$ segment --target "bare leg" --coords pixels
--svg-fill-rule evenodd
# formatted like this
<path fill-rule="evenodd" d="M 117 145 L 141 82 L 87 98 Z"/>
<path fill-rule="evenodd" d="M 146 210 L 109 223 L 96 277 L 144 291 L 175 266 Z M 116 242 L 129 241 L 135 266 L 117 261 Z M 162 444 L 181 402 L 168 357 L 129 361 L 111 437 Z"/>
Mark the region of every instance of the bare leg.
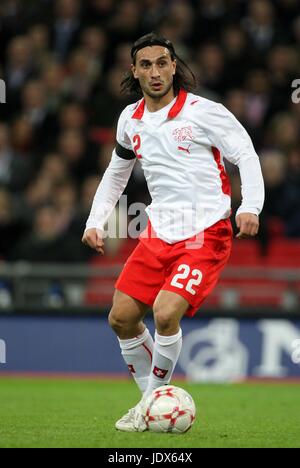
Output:
<path fill-rule="evenodd" d="M 116 289 L 113 300 L 113 305 L 108 318 L 110 325 L 120 339 L 129 339 L 141 334 L 145 330 L 145 326 L 143 323 L 143 319 L 149 306 Z"/>

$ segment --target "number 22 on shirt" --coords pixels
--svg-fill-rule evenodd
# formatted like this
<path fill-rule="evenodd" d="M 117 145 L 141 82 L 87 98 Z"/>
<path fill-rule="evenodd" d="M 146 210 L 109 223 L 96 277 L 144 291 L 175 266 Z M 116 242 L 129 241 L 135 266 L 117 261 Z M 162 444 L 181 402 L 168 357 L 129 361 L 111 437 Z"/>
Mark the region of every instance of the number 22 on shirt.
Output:
<path fill-rule="evenodd" d="M 135 134 L 133 138 L 133 141 L 134 145 L 133 150 L 137 158 L 140 159 L 142 158 L 142 156 L 139 151 L 141 146 L 141 138 L 139 134 Z"/>

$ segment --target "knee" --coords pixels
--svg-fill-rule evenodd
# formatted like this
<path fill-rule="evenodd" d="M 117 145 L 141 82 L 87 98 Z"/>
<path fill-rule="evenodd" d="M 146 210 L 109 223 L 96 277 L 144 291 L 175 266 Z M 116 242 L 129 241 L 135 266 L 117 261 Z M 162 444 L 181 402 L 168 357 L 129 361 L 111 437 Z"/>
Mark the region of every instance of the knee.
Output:
<path fill-rule="evenodd" d="M 116 306 L 113 306 L 109 313 L 108 320 L 110 326 L 117 334 L 122 330 L 123 330 L 129 326 L 128 321 L 126 311 L 120 307 Z"/>
<path fill-rule="evenodd" d="M 126 320 L 121 312 L 118 308 L 113 306 L 110 311 L 108 317 L 108 322 L 111 328 L 116 332 L 117 332 L 123 329 L 126 324 Z"/>
<path fill-rule="evenodd" d="M 112 309 L 111 309 L 108 317 L 108 321 L 110 326 L 116 333 L 120 337 L 126 337 L 128 333 L 139 333 L 142 316 L 141 312 L 135 308 L 131 301 L 127 298 L 116 294 L 114 297 Z"/>
<path fill-rule="evenodd" d="M 158 333 L 164 335 L 171 335 L 177 333 L 179 328 L 179 321 L 176 313 L 176 309 L 171 306 L 165 307 L 160 307 L 160 305 L 156 305 L 153 310 L 155 323 L 156 328 Z"/>

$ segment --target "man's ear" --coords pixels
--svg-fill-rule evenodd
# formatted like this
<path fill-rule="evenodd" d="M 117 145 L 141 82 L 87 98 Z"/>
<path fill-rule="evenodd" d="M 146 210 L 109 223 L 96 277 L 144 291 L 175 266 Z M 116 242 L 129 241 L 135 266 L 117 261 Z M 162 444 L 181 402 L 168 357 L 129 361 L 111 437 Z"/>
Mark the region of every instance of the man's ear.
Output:
<path fill-rule="evenodd" d="M 137 79 L 136 72 L 136 68 L 134 64 L 131 64 L 131 70 L 133 75 L 135 79 Z"/>
<path fill-rule="evenodd" d="M 173 77 L 176 73 L 177 63 L 176 59 L 174 59 L 173 64 L 174 64 L 173 75 Z"/>

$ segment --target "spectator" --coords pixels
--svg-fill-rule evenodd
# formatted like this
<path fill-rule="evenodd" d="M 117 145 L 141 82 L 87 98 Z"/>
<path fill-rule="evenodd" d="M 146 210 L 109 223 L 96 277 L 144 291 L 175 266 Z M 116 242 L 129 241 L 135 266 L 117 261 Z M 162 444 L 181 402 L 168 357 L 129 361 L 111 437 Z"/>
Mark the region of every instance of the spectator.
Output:
<path fill-rule="evenodd" d="M 32 57 L 31 45 L 29 39 L 25 36 L 16 36 L 10 42 L 7 49 L 7 60 L 4 69 L 4 74 L 7 90 L 7 100 L 10 104 L 7 110 L 7 116 L 10 117 L 20 108 L 20 97 L 22 90 L 22 88 L 28 79 L 33 77 L 35 72 Z"/>
<path fill-rule="evenodd" d="M 40 214 L 41 205 L 50 208 L 62 231 L 59 235 L 70 239 L 74 256 L 83 254 L 79 242 L 94 187 L 108 165 L 114 145 L 117 118 L 126 105 L 138 99 L 136 95 L 128 98 L 120 95 L 120 82 L 131 65 L 130 48 L 133 40 L 154 29 L 173 40 L 178 52 L 195 73 L 198 83 L 197 94 L 225 104 L 248 130 L 262 159 L 266 180 L 266 207 L 261 218 L 262 225 L 266 222 L 266 230 L 262 227 L 259 235 L 300 237 L 299 216 L 299 189 L 300 105 L 292 102 L 292 81 L 300 76 L 300 3 L 296 0 L 255 0 L 251 2 L 222 0 L 190 0 L 184 1 L 136 0 L 39 0 L 1 0 L 0 5 L 0 73 L 7 85 L 7 105 L 0 105 L 0 174 L 2 213 L 0 232 L 3 244 L 11 236 L 13 246 L 9 252 L 4 246 L 0 255 L 8 258 L 32 222 L 32 233 L 36 231 L 37 217 L 47 218 Z M 128 202 L 139 201 L 149 203 L 149 195 L 140 166 L 137 161 L 126 191 Z M 227 166 L 235 190 L 237 175 L 233 167 Z M 16 238 L 11 233 L 11 226 L 17 226 Z M 83 258 L 89 258 L 90 252 L 85 247 Z M 233 206 L 240 195 L 234 194 Z M 74 245 L 73 229 L 77 237 Z"/>
<path fill-rule="evenodd" d="M 93 152 L 88 146 L 86 139 L 81 132 L 74 130 L 63 130 L 58 139 L 58 151 L 62 156 L 68 167 L 72 177 L 78 184 L 88 173 L 94 172 L 96 163 Z"/>
<path fill-rule="evenodd" d="M 87 115 L 84 107 L 79 104 L 75 102 L 65 103 L 61 109 L 59 115 L 59 125 L 61 130 L 70 130 L 81 131 L 86 130 L 87 122 Z"/>
<path fill-rule="evenodd" d="M 58 220 L 58 214 L 56 208 L 51 204 L 47 204 L 39 207 L 36 211 L 32 230 L 30 234 L 24 237 L 17 246 L 13 254 L 13 259 L 23 260 L 38 263 L 59 263 L 82 260 L 80 244 L 76 239 L 66 235 L 61 230 Z"/>
<path fill-rule="evenodd" d="M 43 162 L 40 168 L 39 175 L 42 178 L 47 178 L 51 182 L 52 186 L 60 183 L 66 180 L 70 179 L 70 174 L 67 162 L 63 158 L 60 154 L 54 153 L 50 153 L 44 156 Z"/>
<path fill-rule="evenodd" d="M 65 86 L 66 73 L 64 67 L 55 60 L 51 60 L 45 63 L 41 71 L 41 79 L 45 90 L 46 96 L 46 104 L 48 111 L 52 114 L 56 114 L 59 110 L 62 104 L 66 98 L 66 84 Z"/>
<path fill-rule="evenodd" d="M 83 30 L 81 37 L 81 48 L 89 59 L 91 76 L 95 79 L 102 75 L 104 69 L 105 61 L 105 56 L 108 44 L 108 40 L 106 34 L 104 30 L 97 27 L 92 27 L 92 26 Z"/>
<path fill-rule="evenodd" d="M 28 232 L 29 226 L 25 219 L 20 217 L 15 216 L 16 212 L 11 194 L 6 188 L 0 186 L 0 260 L 9 260 L 12 256 L 16 245 L 22 238 Z"/>
<path fill-rule="evenodd" d="M 49 29 L 46 24 L 39 23 L 32 26 L 29 30 L 27 36 L 30 42 L 32 53 L 32 60 L 36 66 L 37 70 L 41 70 L 52 58 L 53 60 L 53 55 L 49 49 L 50 44 Z"/>
<path fill-rule="evenodd" d="M 0 124 L 0 183 L 5 186 L 12 191 L 16 192 L 21 190 L 25 188 L 28 182 L 30 173 L 30 168 L 28 163 L 26 160 L 15 153 L 11 145 L 10 133 L 8 127 L 4 124 Z"/>
<path fill-rule="evenodd" d="M 72 49 L 77 45 L 80 28 L 80 0 L 56 0 L 55 7 L 55 13 L 54 24 L 52 28 L 52 43 L 54 52 L 59 61 L 63 62 L 68 56 Z"/>
<path fill-rule="evenodd" d="M 55 116 L 50 111 L 47 106 L 46 91 L 44 84 L 41 80 L 31 80 L 24 86 L 22 94 L 22 114 L 31 124 L 35 132 L 35 136 L 38 148 L 46 148 L 51 147 L 53 135 L 55 131 L 56 125 Z"/>
<path fill-rule="evenodd" d="M 93 91 L 98 74 L 96 74 L 92 58 L 86 54 L 84 49 L 76 49 L 71 55 L 69 62 L 69 75 L 65 82 L 65 87 L 66 95 L 70 98 L 78 101 L 83 103 L 87 103 L 92 96 Z"/>

